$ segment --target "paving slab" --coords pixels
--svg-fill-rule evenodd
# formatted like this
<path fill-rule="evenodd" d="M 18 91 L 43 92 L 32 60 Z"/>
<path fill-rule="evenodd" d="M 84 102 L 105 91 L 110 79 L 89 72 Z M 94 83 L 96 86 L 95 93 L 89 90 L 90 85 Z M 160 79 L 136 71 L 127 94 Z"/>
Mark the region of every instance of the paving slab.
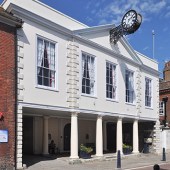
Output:
<path fill-rule="evenodd" d="M 98 158 L 94 156 L 93 155 L 91 159 L 82 159 L 76 160 L 73 164 L 73 160 L 72 159 L 71 161 L 69 157 L 63 157 L 51 156 L 47 157 L 39 156 L 25 156 L 25 162 L 28 170 L 113 170 L 117 169 L 117 158 L 116 154 L 105 154 L 103 158 Z M 143 170 L 153 170 L 153 166 L 156 164 L 159 164 L 161 168 L 165 168 L 161 170 L 170 170 L 170 158 L 170 154 L 166 154 L 166 161 L 161 161 L 163 156 L 155 154 L 149 153 L 147 154 L 135 154 L 125 155 L 121 157 L 121 169 L 124 170 L 136 170 L 134 169 Z"/>

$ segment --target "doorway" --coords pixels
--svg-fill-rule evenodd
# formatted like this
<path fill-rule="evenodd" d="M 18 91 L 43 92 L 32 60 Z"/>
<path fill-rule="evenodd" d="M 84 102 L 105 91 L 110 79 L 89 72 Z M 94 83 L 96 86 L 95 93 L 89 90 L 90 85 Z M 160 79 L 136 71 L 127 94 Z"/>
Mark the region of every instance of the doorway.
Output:
<path fill-rule="evenodd" d="M 64 151 L 70 151 L 70 144 L 71 130 L 71 124 L 69 123 L 65 125 L 64 130 Z"/>
<path fill-rule="evenodd" d="M 107 150 L 112 152 L 116 152 L 116 124 L 112 122 L 108 122 L 106 126 L 107 130 Z"/>
<path fill-rule="evenodd" d="M 33 154 L 33 117 L 25 116 L 23 118 L 23 154 Z"/>

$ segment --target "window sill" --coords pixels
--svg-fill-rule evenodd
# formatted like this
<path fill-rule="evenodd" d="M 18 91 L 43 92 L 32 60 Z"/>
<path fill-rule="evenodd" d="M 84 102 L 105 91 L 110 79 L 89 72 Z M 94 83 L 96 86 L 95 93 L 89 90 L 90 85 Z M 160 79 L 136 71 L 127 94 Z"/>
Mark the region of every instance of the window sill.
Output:
<path fill-rule="evenodd" d="M 52 91 L 59 92 L 57 89 L 44 86 L 36 86 L 35 88 L 46 90 Z"/>
<path fill-rule="evenodd" d="M 153 108 L 151 107 L 145 106 L 145 109 L 153 110 Z"/>
<path fill-rule="evenodd" d="M 125 104 L 133 106 L 136 106 L 136 103 L 131 103 L 125 102 Z"/>
<path fill-rule="evenodd" d="M 97 97 L 95 96 L 90 95 L 86 94 L 81 94 L 81 96 L 93 98 L 97 99 Z"/>
<path fill-rule="evenodd" d="M 106 98 L 106 101 L 114 102 L 118 103 L 118 100 L 114 99 Z"/>

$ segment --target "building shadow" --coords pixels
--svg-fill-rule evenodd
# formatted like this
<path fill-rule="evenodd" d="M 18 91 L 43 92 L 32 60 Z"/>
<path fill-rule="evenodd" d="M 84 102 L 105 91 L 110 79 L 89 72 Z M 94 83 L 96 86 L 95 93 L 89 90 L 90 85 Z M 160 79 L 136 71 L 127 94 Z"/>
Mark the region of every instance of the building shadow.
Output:
<path fill-rule="evenodd" d="M 38 162 L 45 161 L 53 160 L 57 159 L 57 155 L 44 155 L 46 156 L 42 155 L 24 155 L 23 158 L 23 164 L 27 165 L 25 166 L 27 167 L 31 166 L 38 163 Z"/>

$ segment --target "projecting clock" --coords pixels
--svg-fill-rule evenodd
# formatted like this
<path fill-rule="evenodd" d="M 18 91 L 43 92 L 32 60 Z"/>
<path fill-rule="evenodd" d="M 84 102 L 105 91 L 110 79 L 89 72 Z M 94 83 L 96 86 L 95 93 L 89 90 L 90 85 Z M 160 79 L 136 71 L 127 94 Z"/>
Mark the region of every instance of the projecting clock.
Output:
<path fill-rule="evenodd" d="M 137 23 L 138 15 L 136 11 L 135 10 L 131 10 L 129 11 L 123 16 L 122 21 L 122 25 L 123 29 L 127 31 L 131 31 L 136 24 Z"/>
<path fill-rule="evenodd" d="M 128 35 L 133 33 L 138 30 L 138 29 L 140 26 L 142 22 L 142 15 L 138 13 L 134 10 L 129 10 L 123 17 L 120 25 L 110 30 L 110 42 L 116 44 L 119 39 L 120 38 L 124 35 Z"/>

